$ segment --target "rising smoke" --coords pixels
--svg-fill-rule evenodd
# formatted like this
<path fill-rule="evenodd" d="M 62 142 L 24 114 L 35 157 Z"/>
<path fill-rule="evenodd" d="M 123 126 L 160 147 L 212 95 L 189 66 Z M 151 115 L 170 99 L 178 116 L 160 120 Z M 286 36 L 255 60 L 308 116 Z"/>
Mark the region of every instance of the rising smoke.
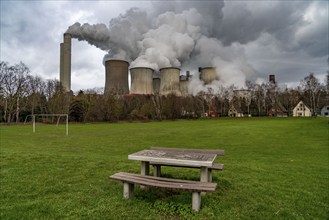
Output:
<path fill-rule="evenodd" d="M 220 38 L 222 34 L 220 29 L 223 15 L 222 10 L 224 6 L 224 1 L 180 2 L 174 2 L 164 3 L 158 2 L 153 4 L 153 9 L 149 12 L 136 8 L 129 9 L 125 14 L 111 20 L 108 26 L 104 24 L 93 24 L 95 25 L 75 23 L 66 31 L 79 40 L 83 40 L 107 52 L 104 58 L 104 61 L 108 59 L 121 59 L 129 61 L 132 67 L 148 67 L 157 71 L 161 68 L 166 67 L 178 67 L 182 69 L 189 69 L 196 76 L 198 67 L 212 66 L 217 68 L 218 81 L 206 86 L 196 77 L 194 76 L 189 88 L 191 93 L 195 94 L 202 90 L 206 91 L 210 88 L 215 89 L 222 85 L 234 85 L 240 87 L 244 86 L 245 80 L 253 74 L 254 70 L 246 61 L 243 50 L 239 43 L 223 44 Z"/>

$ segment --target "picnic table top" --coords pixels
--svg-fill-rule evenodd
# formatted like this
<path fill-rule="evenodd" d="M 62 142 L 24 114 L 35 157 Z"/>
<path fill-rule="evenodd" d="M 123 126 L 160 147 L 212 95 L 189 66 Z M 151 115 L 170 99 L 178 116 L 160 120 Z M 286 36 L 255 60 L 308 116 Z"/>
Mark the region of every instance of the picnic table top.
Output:
<path fill-rule="evenodd" d="M 174 152 L 159 150 L 142 150 L 135 153 L 128 155 L 128 159 L 133 160 L 143 161 L 147 162 L 162 163 L 174 165 L 183 165 L 199 167 L 211 167 L 217 155 L 216 154 L 202 153 L 180 152 Z"/>

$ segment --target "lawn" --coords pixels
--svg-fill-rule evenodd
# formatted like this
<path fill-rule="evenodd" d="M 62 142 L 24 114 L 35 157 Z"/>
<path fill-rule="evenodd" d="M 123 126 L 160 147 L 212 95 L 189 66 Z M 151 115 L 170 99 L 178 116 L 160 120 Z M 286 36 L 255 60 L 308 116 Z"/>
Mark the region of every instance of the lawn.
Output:
<path fill-rule="evenodd" d="M 1 126 L 1 148 L 0 205 L 1 219 L 173 219 L 329 219 L 329 144 L 328 135 L 329 127 L 328 118 L 236 118 L 234 119 L 222 119 L 136 123 L 90 124 L 73 124 L 69 126 L 70 132 L 69 137 L 65 136 L 65 126 L 38 125 L 33 135 L 31 126 Z M 217 158 L 216 162 L 225 164 L 224 171 L 213 171 L 213 180 L 219 184 L 215 193 L 209 193 L 203 198 L 201 211 L 196 214 L 191 208 L 191 193 L 161 190 L 142 191 L 137 186 L 134 199 L 124 200 L 122 196 L 122 183 L 107 179 L 111 174 L 121 171 L 140 173 L 140 165 L 138 161 L 127 160 L 127 155 L 151 146 L 216 149 L 225 149 L 225 156 Z M 161 172 L 170 177 L 196 180 L 199 176 L 198 170 L 182 168 L 164 167 Z"/>

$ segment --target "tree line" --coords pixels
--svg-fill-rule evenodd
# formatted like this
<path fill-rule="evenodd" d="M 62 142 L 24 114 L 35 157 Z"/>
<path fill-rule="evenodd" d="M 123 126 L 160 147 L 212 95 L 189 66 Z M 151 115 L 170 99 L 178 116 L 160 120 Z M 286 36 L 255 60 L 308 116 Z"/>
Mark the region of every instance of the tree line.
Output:
<path fill-rule="evenodd" d="M 45 80 L 38 76 L 33 76 L 27 66 L 21 62 L 19 64 L 11 65 L 6 62 L 1 61 L 0 66 L 0 122 L 23 122 L 28 115 L 35 114 L 69 114 L 69 120 L 79 122 L 110 122 L 122 120 L 159 120 L 189 118 L 197 118 L 207 116 L 228 116 L 233 105 L 246 115 L 257 116 L 268 116 L 270 108 L 278 104 L 286 109 L 288 115 L 292 115 L 292 110 L 300 100 L 304 101 L 312 110 L 314 115 L 318 114 L 321 107 L 329 104 L 329 70 L 326 76 L 326 82 L 321 84 L 312 72 L 300 81 L 300 85 L 295 88 L 282 88 L 270 83 L 265 83 L 259 84 L 249 81 L 246 82 L 247 91 L 248 95 L 242 96 L 237 95 L 237 89 L 233 86 L 226 87 L 222 86 L 215 92 L 210 89 L 202 92 L 195 96 L 181 97 L 173 95 L 161 96 L 159 94 L 149 95 L 117 95 L 116 92 L 104 94 L 102 89 L 96 89 L 80 90 L 75 94 L 72 92 L 65 92 L 58 80 Z"/>

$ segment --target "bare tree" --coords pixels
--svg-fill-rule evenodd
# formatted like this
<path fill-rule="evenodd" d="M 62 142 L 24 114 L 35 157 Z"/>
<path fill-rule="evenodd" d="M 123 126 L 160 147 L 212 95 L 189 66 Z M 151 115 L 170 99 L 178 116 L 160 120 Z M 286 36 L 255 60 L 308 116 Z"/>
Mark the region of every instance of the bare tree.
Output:
<path fill-rule="evenodd" d="M 157 119 L 161 121 L 162 119 L 163 103 L 163 97 L 158 93 L 160 92 L 156 92 L 151 98 Z"/>
<path fill-rule="evenodd" d="M 6 63 L 1 62 L 1 81 L 2 82 L 1 91 L 5 100 L 5 105 L 4 116 L 5 120 L 9 123 L 15 118 L 17 123 L 19 120 L 19 116 L 21 109 L 21 100 L 24 95 L 26 95 L 27 80 L 26 80 L 29 73 L 30 72 L 28 68 L 25 64 L 21 62 L 13 66 L 10 66 Z"/>
<path fill-rule="evenodd" d="M 320 87 L 321 85 L 319 81 L 314 75 L 314 73 L 310 73 L 309 75 L 304 78 L 301 82 L 302 87 L 307 95 L 309 99 L 309 103 L 311 104 L 312 112 L 312 113 L 314 116 L 317 108 L 317 100 L 320 91 Z"/>
<path fill-rule="evenodd" d="M 46 84 L 41 78 L 37 76 L 33 76 L 29 75 L 27 78 L 27 86 L 29 97 L 29 103 L 31 107 L 31 114 L 34 114 L 36 106 L 39 104 L 40 100 L 42 94 L 44 94 L 44 88 L 46 88 Z"/>

